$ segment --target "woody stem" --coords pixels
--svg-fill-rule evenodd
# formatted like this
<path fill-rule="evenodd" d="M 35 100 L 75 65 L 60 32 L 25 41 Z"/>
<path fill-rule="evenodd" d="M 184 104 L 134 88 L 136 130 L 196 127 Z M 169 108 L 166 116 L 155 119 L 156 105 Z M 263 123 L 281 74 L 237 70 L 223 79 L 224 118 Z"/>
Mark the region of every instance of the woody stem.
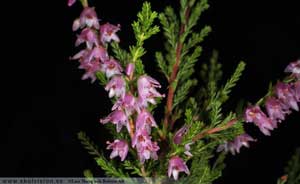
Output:
<path fill-rule="evenodd" d="M 213 128 L 205 131 L 198 134 L 192 139 L 194 142 L 201 139 L 207 135 L 219 132 L 227 129 L 231 127 L 236 123 L 239 121 L 236 119 L 232 119 L 234 120 L 229 121 L 225 126 Z"/>

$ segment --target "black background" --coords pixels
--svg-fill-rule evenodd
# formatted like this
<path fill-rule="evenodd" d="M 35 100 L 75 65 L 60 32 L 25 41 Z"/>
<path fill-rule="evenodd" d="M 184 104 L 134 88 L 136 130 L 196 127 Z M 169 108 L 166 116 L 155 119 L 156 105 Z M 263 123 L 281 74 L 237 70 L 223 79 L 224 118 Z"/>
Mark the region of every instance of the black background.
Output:
<path fill-rule="evenodd" d="M 72 177 L 81 176 L 83 170 L 89 168 L 97 175 L 103 174 L 93 160 L 82 147 L 76 137 L 76 133 L 81 130 L 85 131 L 100 147 L 104 149 L 107 135 L 103 126 L 99 124 L 99 118 L 103 117 L 109 113 L 107 107 L 110 103 L 106 93 L 101 86 L 80 80 L 83 71 L 77 69 L 79 63 L 70 61 L 68 57 L 79 51 L 74 48 L 75 34 L 71 32 L 72 21 L 79 15 L 81 8 L 78 2 L 73 8 L 68 8 L 65 1 L 22 1 L 2 6 L 2 41 L 2 65 L 1 70 L 3 99 L 1 104 L 4 108 L 3 115 L 1 119 L 2 130 L 0 135 L 1 149 L 0 176 Z M 204 43 L 204 53 L 199 62 L 206 62 L 211 54 L 212 49 L 218 49 L 224 70 L 224 80 L 229 76 L 238 62 L 242 59 L 248 63 L 245 74 L 234 91 L 229 105 L 234 105 L 238 99 L 243 98 L 250 102 L 254 102 L 265 94 L 269 82 L 284 77 L 283 70 L 288 63 L 300 57 L 300 11 L 297 1 L 261 1 L 257 0 L 249 1 L 229 0 L 225 1 L 212 1 L 210 9 L 204 13 L 200 20 L 202 25 L 210 24 L 214 30 Z M 283 174 L 283 168 L 295 149 L 300 146 L 300 131 L 299 112 L 295 112 L 273 132 L 271 137 L 264 136 L 253 126 L 247 127 L 252 135 L 259 140 L 251 145 L 251 149 L 242 149 L 242 153 L 236 156 L 231 156 L 226 160 L 227 166 L 222 179 L 217 183 L 275 183 L 276 179 Z M 106 1 L 94 0 L 89 3 L 96 5 L 98 15 L 104 22 L 119 23 L 123 26 L 119 34 L 123 46 L 134 43 L 130 25 L 141 5 L 141 1 L 133 0 L 112 0 Z M 151 53 L 162 48 L 162 42 L 158 34 L 146 43 L 146 48 L 151 48 L 145 58 L 146 70 L 159 80 L 161 75 L 155 73 L 156 65 Z M 177 4 L 170 0 L 152 0 L 153 9 L 160 11 L 168 4 Z"/>

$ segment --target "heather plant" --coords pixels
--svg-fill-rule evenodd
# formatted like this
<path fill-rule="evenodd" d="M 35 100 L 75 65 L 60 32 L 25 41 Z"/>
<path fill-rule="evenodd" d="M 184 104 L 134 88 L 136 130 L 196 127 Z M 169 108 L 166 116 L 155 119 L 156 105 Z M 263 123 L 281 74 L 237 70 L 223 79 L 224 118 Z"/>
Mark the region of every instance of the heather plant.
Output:
<path fill-rule="evenodd" d="M 202 13 L 209 8 L 207 0 L 181 0 L 178 12 L 170 6 L 166 7 L 164 12 L 158 13 L 152 10 L 149 2 L 144 2 L 136 20 L 132 24 L 136 43 L 126 48 L 121 48 L 118 33 L 121 29 L 121 25 L 100 22 L 95 7 L 90 6 L 87 0 L 80 0 L 83 9 L 80 15 L 73 23 L 73 31 L 77 33 L 76 45 L 83 49 L 70 58 L 79 61 L 79 68 L 85 70 L 82 80 L 89 79 L 93 84 L 96 80 L 103 86 L 112 102 L 111 113 L 104 117 L 100 118 L 99 122 L 108 129 L 115 139 L 107 141 L 107 150 L 112 151 L 108 157 L 101 151 L 97 147 L 84 132 L 78 133 L 78 137 L 82 143 L 108 177 L 128 178 L 133 177 L 143 177 L 147 183 L 159 183 L 169 178 L 168 182 L 209 184 L 220 177 L 225 166 L 224 161 L 228 153 L 235 154 L 239 153 L 242 147 L 249 147 L 252 141 L 258 141 L 246 133 L 243 127 L 245 123 L 251 123 L 267 136 L 293 111 L 299 111 L 300 93 L 300 60 L 292 62 L 284 70 L 287 74 L 286 78 L 280 80 L 274 85 L 270 84 L 268 93 L 257 101 L 230 111 L 224 111 L 223 106 L 230 96 L 231 91 L 235 87 L 245 68 L 246 63 L 242 61 L 238 64 L 234 72 L 225 84 L 220 84 L 222 76 L 222 66 L 218 61 L 218 53 L 214 51 L 209 62 L 202 64 L 202 68 L 195 73 L 195 66 L 202 52 L 201 44 L 211 31 L 211 26 L 203 26 L 201 30 L 195 28 L 198 23 Z M 143 43 L 160 31 L 164 34 L 164 50 L 155 53 L 157 67 L 167 81 L 167 88 L 163 90 L 159 80 L 145 72 L 143 60 L 146 50 Z M 164 106 L 164 117 L 157 117 L 153 115 L 157 106 Z M 92 172 L 88 170 L 83 172 L 87 178 L 92 178 Z M 72 6 L 77 0 L 69 0 L 67 5 Z M 156 25 L 154 20 L 159 20 L 160 24 Z M 286 181 L 279 178 L 278 182 Z M 197 85 L 199 80 L 202 85 Z M 200 78 L 194 77 L 199 74 Z"/>

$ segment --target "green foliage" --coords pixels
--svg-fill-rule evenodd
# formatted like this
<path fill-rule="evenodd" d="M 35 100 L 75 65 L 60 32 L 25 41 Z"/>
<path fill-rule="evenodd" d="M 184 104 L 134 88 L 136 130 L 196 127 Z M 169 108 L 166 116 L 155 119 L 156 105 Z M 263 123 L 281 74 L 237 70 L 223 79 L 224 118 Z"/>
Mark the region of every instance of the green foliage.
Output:
<path fill-rule="evenodd" d="M 99 81 L 100 85 L 105 86 L 107 83 L 108 82 L 104 73 L 102 72 L 98 72 L 97 71 L 96 76 Z"/>
<path fill-rule="evenodd" d="M 186 99 L 190 91 L 191 87 L 195 86 L 197 84 L 197 80 L 193 79 L 195 80 L 188 80 L 180 86 L 179 87 L 175 95 L 174 99 L 173 108 L 175 107 Z"/>
<path fill-rule="evenodd" d="M 225 166 L 224 162 L 225 156 L 224 152 L 217 156 L 217 158 L 212 165 L 210 162 L 214 156 L 213 152 L 215 145 L 211 145 L 211 147 L 207 149 L 203 150 L 196 155 L 194 155 L 191 164 L 190 169 L 191 173 L 190 175 L 186 177 L 182 177 L 179 181 L 179 183 L 200 184 L 212 184 L 213 181 L 220 177 Z M 197 149 L 200 149 L 204 146 L 200 144 L 199 147 L 197 144 Z"/>
<path fill-rule="evenodd" d="M 135 37 L 137 42 L 136 45 L 132 46 L 129 47 L 130 53 L 131 61 L 135 63 L 135 68 L 136 74 L 137 76 L 141 75 L 145 73 L 141 58 L 146 52 L 144 48 L 143 47 L 144 41 L 151 37 L 153 35 L 159 32 L 159 27 L 155 25 L 153 25 L 155 20 L 158 16 L 157 12 L 151 10 L 151 4 L 148 2 L 144 2 L 142 9 L 138 14 L 138 20 L 133 22 L 132 26 L 134 31 Z"/>
<path fill-rule="evenodd" d="M 300 184 L 300 148 L 298 148 L 295 153 L 292 157 L 290 161 L 289 160 L 288 165 L 285 169 L 285 173 L 286 173 L 288 177 L 287 182 L 287 184 Z"/>
<path fill-rule="evenodd" d="M 149 38 L 153 35 L 159 32 L 159 27 L 157 26 L 153 26 L 154 21 L 157 17 L 158 16 L 157 12 L 151 10 L 151 5 L 148 1 L 143 4 L 142 11 L 138 13 L 138 20 L 133 22 L 132 26 L 134 31 L 135 36 L 137 41 L 137 45 L 140 46 L 142 46 L 144 41 Z"/>
<path fill-rule="evenodd" d="M 115 42 L 112 42 L 111 44 L 112 50 L 116 59 L 118 60 L 123 68 L 125 68 L 128 63 L 129 59 L 130 56 L 128 52 L 120 48 L 120 47 L 119 43 Z"/>
<path fill-rule="evenodd" d="M 94 179 L 92 178 L 94 178 L 92 172 L 90 170 L 86 169 L 87 170 L 84 170 L 83 174 L 84 176 L 88 182 L 88 183 L 93 184 L 95 183 Z"/>
<path fill-rule="evenodd" d="M 131 161 L 125 160 L 123 164 L 124 168 L 127 170 L 131 170 L 130 174 L 134 175 L 137 174 L 140 176 L 142 176 L 142 174 L 140 170 L 136 165 L 134 161 Z"/>
<path fill-rule="evenodd" d="M 236 86 L 237 81 L 239 80 L 241 76 L 243 71 L 244 71 L 246 65 L 242 60 L 238 65 L 235 71 L 231 77 L 227 82 L 224 87 L 220 90 L 220 98 L 221 102 L 225 102 L 229 97 L 229 93 L 230 95 L 231 89 L 235 86 Z"/>
<path fill-rule="evenodd" d="M 81 142 L 84 147 L 88 152 L 90 155 L 94 156 L 94 158 L 99 166 L 101 167 L 104 172 L 105 170 L 105 172 L 107 176 L 118 177 L 128 177 L 128 174 L 123 173 L 123 171 L 122 170 L 117 168 L 116 165 L 112 164 L 112 161 L 108 161 L 103 154 L 98 151 L 98 148 L 90 139 L 84 132 L 79 132 L 77 135 L 78 138 Z"/>

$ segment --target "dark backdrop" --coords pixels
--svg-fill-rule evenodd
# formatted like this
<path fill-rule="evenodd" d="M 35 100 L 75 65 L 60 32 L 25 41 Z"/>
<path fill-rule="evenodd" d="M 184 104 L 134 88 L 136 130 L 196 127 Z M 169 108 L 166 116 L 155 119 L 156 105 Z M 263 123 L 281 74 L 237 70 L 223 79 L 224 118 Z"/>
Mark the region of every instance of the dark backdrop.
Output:
<path fill-rule="evenodd" d="M 1 124 L 1 149 L 0 176 L 41 176 L 46 177 L 64 176 L 68 177 L 81 176 L 84 169 L 89 168 L 98 175 L 103 174 L 93 160 L 82 147 L 76 137 L 76 133 L 81 130 L 85 131 L 100 147 L 105 148 L 106 134 L 105 129 L 99 123 L 99 118 L 103 117 L 110 112 L 106 107 L 111 104 L 103 88 L 97 84 L 91 85 L 89 81 L 80 80 L 83 71 L 77 69 L 78 64 L 67 59 L 77 51 L 73 46 L 75 35 L 71 30 L 72 21 L 80 12 L 79 4 L 69 9 L 64 1 L 22 1 L 3 6 L 2 26 L 4 31 L 2 35 L 2 64 L 1 70 L 3 99 L 1 104 L 4 108 Z M 204 43 L 204 53 L 199 62 L 206 62 L 213 49 L 218 49 L 224 70 L 224 79 L 230 75 L 239 60 L 247 61 L 247 69 L 238 86 L 234 91 L 230 104 L 234 105 L 238 99 L 243 98 L 252 103 L 265 94 L 270 81 L 276 82 L 278 78 L 284 77 L 283 70 L 288 63 L 300 57 L 300 12 L 296 1 L 262 1 L 258 0 L 248 1 L 228 0 L 211 2 L 211 7 L 202 17 L 202 25 L 208 24 L 212 26 L 213 31 Z M 295 148 L 300 146 L 299 140 L 300 124 L 299 112 L 295 112 L 273 132 L 271 137 L 262 136 L 255 126 L 250 127 L 251 134 L 259 140 L 251 145 L 251 149 L 242 149 L 242 153 L 236 156 L 231 156 L 226 160 L 227 168 L 224 172 L 224 176 L 218 183 L 275 183 L 276 179 L 283 174 L 283 168 L 290 157 Z M 99 18 L 106 22 L 119 23 L 123 26 L 120 34 L 121 44 L 125 46 L 129 43 L 133 43 L 131 25 L 142 2 L 135 0 L 112 0 L 106 1 L 94 0 L 90 3 L 96 5 Z M 150 54 L 157 50 L 161 49 L 161 39 L 157 35 L 145 44 L 150 50 L 145 59 L 147 71 L 159 79 L 161 75 L 154 74 L 155 62 Z M 152 1 L 155 10 L 162 10 L 165 5 L 175 3 L 170 0 Z"/>

